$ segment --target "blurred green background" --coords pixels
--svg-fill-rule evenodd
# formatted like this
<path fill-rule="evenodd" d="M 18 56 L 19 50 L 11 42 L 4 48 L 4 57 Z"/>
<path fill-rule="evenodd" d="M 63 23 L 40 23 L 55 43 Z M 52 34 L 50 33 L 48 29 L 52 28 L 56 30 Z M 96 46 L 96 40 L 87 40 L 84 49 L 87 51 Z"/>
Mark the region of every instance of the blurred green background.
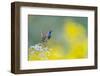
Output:
<path fill-rule="evenodd" d="M 52 33 L 52 39 L 53 39 L 62 43 L 63 41 L 64 43 L 63 35 L 64 34 L 62 34 L 65 21 L 69 20 L 70 19 L 76 21 L 74 22 L 78 22 L 78 23 L 83 25 L 84 28 L 85 26 L 86 31 L 88 29 L 87 26 L 88 21 L 87 17 L 78 17 L 64 16 L 52 16 L 38 15 L 28 15 L 28 46 L 29 46 L 39 43 L 41 40 L 41 32 L 48 32 L 50 30 L 54 31 Z"/>
<path fill-rule="evenodd" d="M 29 53 L 28 60 L 47 60 L 64 59 L 72 59 L 87 58 L 88 54 L 88 18 L 86 17 L 79 17 L 63 16 L 54 16 L 38 15 L 28 15 L 28 39 Z M 51 30 L 53 31 L 51 35 L 51 39 L 47 41 L 46 47 L 48 48 L 48 51 L 42 52 L 37 51 L 34 49 L 30 48 L 30 47 L 35 45 L 41 42 L 41 32 L 49 32 L 47 31 Z M 42 58 L 41 56 L 42 54 Z M 35 53 L 32 53 L 33 52 Z"/>

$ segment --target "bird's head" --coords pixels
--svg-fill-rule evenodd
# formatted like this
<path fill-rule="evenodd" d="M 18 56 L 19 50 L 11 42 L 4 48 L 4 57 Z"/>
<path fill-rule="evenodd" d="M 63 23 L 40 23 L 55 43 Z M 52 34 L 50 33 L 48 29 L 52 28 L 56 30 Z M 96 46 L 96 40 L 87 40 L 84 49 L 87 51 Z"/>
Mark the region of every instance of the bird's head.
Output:
<path fill-rule="evenodd" d="M 52 30 L 50 30 L 49 33 L 52 33 Z"/>

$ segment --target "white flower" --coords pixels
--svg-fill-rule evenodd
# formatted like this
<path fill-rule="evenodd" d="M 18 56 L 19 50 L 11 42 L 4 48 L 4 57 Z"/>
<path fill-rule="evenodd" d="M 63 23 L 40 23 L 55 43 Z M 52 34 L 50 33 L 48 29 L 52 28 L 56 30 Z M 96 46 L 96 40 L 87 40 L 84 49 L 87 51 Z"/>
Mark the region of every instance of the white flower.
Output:
<path fill-rule="evenodd" d="M 40 50 L 40 46 L 36 45 L 34 47 L 35 50 Z"/>
<path fill-rule="evenodd" d="M 42 45 L 44 44 L 39 43 L 38 44 L 34 44 L 36 45 L 29 47 L 35 50 L 32 51 L 48 51 L 48 47 L 43 47 Z"/>

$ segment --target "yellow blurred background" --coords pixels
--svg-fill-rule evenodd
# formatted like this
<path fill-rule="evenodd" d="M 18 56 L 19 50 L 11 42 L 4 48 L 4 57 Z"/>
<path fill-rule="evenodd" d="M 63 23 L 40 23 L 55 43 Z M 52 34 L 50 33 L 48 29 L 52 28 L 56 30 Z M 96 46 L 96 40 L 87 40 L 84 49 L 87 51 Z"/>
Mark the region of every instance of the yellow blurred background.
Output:
<path fill-rule="evenodd" d="M 52 39 L 47 42 L 47 45 L 49 49 L 47 50 L 49 51 L 36 51 L 33 49 L 29 48 L 29 51 L 28 60 L 52 60 L 67 59 L 78 59 L 87 58 L 88 54 L 88 41 L 87 32 L 85 28 L 84 28 L 82 24 L 79 23 L 74 21 L 75 20 L 70 19 L 65 21 L 64 22 L 62 32 L 64 34 L 60 35 L 64 37 L 63 38 L 65 43 L 64 47 L 59 41 L 58 42 L 52 38 Z M 35 51 L 33 54 L 30 52 Z M 67 50 L 65 47 L 68 47 Z"/>

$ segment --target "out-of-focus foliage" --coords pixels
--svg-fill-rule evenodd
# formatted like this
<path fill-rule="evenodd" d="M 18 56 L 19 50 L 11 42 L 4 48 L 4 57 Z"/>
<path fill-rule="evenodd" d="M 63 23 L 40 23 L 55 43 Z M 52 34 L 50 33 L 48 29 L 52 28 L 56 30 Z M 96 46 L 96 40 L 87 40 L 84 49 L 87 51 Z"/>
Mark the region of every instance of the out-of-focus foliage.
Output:
<path fill-rule="evenodd" d="M 66 19 L 68 20 L 64 20 L 63 24 L 60 26 L 61 30 L 60 30 L 61 32 L 59 33 L 58 31 L 57 33 L 58 29 L 56 30 L 56 27 L 55 29 L 53 25 L 53 27 L 55 30 L 53 30 L 53 33 L 55 34 L 53 34 L 51 39 L 47 41 L 49 42 L 46 43 L 46 45 L 45 47 L 43 43 L 41 43 L 42 52 L 40 48 L 40 50 L 35 50 L 37 49 L 33 47 L 32 49 L 31 46 L 34 46 L 39 43 L 37 43 L 33 45 L 30 45 L 28 49 L 29 54 L 28 56 L 28 60 L 52 60 L 67 59 L 75 59 L 86 58 L 88 55 L 88 41 L 87 32 L 87 28 L 83 26 L 87 26 L 85 25 L 84 25 L 79 22 L 79 23 L 73 19 L 68 19 L 70 20 Z M 47 48 L 47 50 L 46 51 L 42 49 L 44 49 Z"/>

